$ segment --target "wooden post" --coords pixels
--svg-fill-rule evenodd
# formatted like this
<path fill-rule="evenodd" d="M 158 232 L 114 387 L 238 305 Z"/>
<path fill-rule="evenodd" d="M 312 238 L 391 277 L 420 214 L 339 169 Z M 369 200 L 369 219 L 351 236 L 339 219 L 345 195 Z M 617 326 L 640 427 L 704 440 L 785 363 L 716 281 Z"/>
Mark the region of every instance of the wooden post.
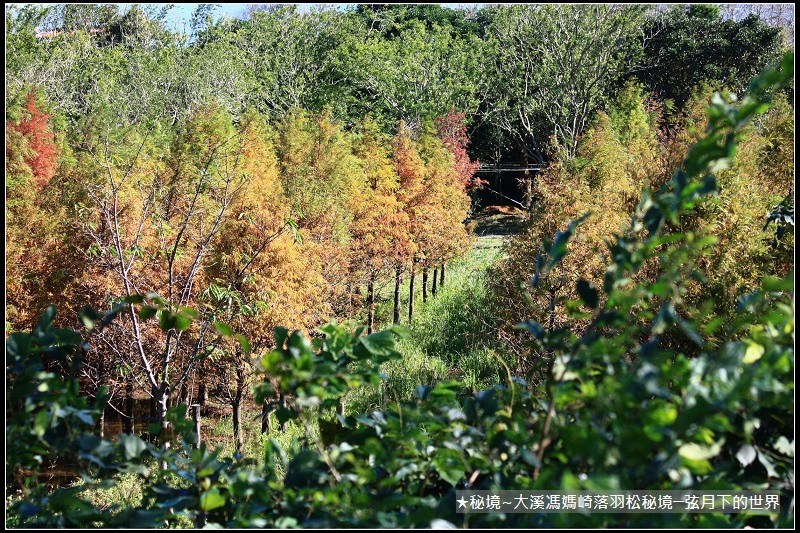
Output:
<path fill-rule="evenodd" d="M 199 395 L 198 402 L 201 406 L 205 406 L 208 400 L 208 389 L 205 378 L 203 377 L 201 372 L 200 380 L 201 378 L 199 389 Z"/>
<path fill-rule="evenodd" d="M 369 335 L 373 332 L 375 313 L 375 296 L 374 289 L 375 275 L 374 270 L 370 275 L 367 286 L 368 312 L 368 327 L 367 331 Z"/>
<path fill-rule="evenodd" d="M 400 292 L 402 281 L 402 269 L 399 265 L 396 268 L 396 274 L 394 296 L 393 321 L 394 324 L 400 324 Z"/>
<path fill-rule="evenodd" d="M 414 284 L 415 276 L 414 267 L 414 263 L 413 258 L 411 263 L 410 278 L 409 301 L 409 308 L 408 321 L 410 326 L 412 321 L 414 308 Z"/>
<path fill-rule="evenodd" d="M 285 396 L 283 393 L 279 393 L 279 406 L 281 407 L 285 407 Z M 286 422 L 285 422 L 281 424 L 281 431 L 285 432 L 287 431 L 287 427 Z"/>
<path fill-rule="evenodd" d="M 428 269 L 427 264 L 423 265 L 422 280 L 422 290 L 423 302 L 427 302 L 428 293 L 427 288 L 428 290 Z"/>
<path fill-rule="evenodd" d="M 193 446 L 193 448 L 198 448 L 200 444 L 201 440 L 201 418 L 200 414 L 201 404 L 192 404 L 192 417 L 194 422 L 195 432 L 197 435 L 197 442 Z"/>
<path fill-rule="evenodd" d="M 261 432 L 263 434 L 267 433 L 270 429 L 270 421 L 269 417 L 270 415 L 267 410 L 267 403 L 265 402 L 262 406 Z"/>

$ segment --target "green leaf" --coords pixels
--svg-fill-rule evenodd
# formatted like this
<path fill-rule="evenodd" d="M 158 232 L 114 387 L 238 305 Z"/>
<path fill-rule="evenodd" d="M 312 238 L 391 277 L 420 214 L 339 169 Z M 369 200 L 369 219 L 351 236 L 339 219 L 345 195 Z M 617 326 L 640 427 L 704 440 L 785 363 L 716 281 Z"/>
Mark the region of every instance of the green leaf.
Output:
<path fill-rule="evenodd" d="M 146 320 L 156 315 L 157 311 L 156 307 L 145 306 L 147 307 L 142 307 L 139 311 L 138 315 L 142 320 Z"/>
<path fill-rule="evenodd" d="M 705 342 L 690 323 L 680 318 L 677 318 L 678 323 L 680 328 L 684 333 L 688 337 L 696 344 L 700 347 L 704 346 Z"/>
<path fill-rule="evenodd" d="M 359 341 L 369 352 L 375 355 L 386 355 L 390 354 L 394 351 L 395 341 L 392 331 L 386 330 L 380 332 L 371 334 L 360 338 Z"/>
<path fill-rule="evenodd" d="M 30 353 L 32 346 L 32 339 L 30 335 L 20 332 L 10 334 L 6 341 L 6 347 L 7 353 L 11 358 L 20 359 L 27 357 Z"/>
<path fill-rule="evenodd" d="M 49 305 L 39 320 L 37 326 L 37 331 L 43 332 L 50 328 L 54 319 L 56 315 L 56 307 L 53 305 Z"/>
<path fill-rule="evenodd" d="M 764 452 L 759 450 L 757 454 L 758 460 L 766 470 L 769 477 L 779 477 L 779 474 L 776 469 L 774 465 L 768 456 Z"/>
<path fill-rule="evenodd" d="M 280 326 L 275 328 L 275 332 L 276 346 L 278 348 L 283 348 L 285 341 L 289 334 L 289 330 L 286 328 Z"/>
<path fill-rule="evenodd" d="M 775 441 L 774 446 L 775 450 L 786 456 L 794 457 L 795 450 L 794 439 L 791 443 L 785 436 L 782 435 Z"/>
<path fill-rule="evenodd" d="M 456 451 L 445 449 L 439 449 L 432 462 L 436 470 L 442 478 L 453 486 L 457 485 L 464 475 L 464 466 L 459 457 Z"/>
<path fill-rule="evenodd" d="M 175 327 L 175 315 L 170 312 L 166 310 L 161 310 L 159 318 L 159 327 L 162 331 L 166 332 Z"/>
<path fill-rule="evenodd" d="M 73 414 L 81 421 L 89 426 L 93 426 L 94 422 L 93 418 L 89 412 L 83 411 L 77 411 Z"/>
<path fill-rule="evenodd" d="M 283 356 L 281 352 L 277 350 L 273 350 L 265 355 L 261 358 L 261 365 L 263 369 L 269 373 L 274 372 L 277 368 L 280 363 L 283 359 Z"/>
<path fill-rule="evenodd" d="M 94 309 L 88 306 L 84 306 L 80 312 L 79 315 L 84 325 L 88 331 L 93 331 L 95 324 L 95 322 L 101 318 Z"/>
<path fill-rule="evenodd" d="M 744 339 L 747 346 L 742 362 L 745 364 L 751 364 L 757 361 L 762 357 L 765 352 L 765 348 L 760 344 L 756 342 L 749 339 Z"/>
<path fill-rule="evenodd" d="M 199 318 L 199 314 L 197 310 L 189 307 L 181 307 L 180 310 L 182 314 L 192 319 L 196 319 Z"/>
<path fill-rule="evenodd" d="M 181 313 L 177 313 L 179 314 L 175 314 L 175 328 L 179 331 L 184 331 L 188 329 L 191 325 L 192 320 L 191 317 Z"/>
<path fill-rule="evenodd" d="M 46 431 L 49 422 L 48 413 L 46 410 L 42 410 L 35 417 L 33 426 L 34 434 L 39 438 L 43 437 Z"/>
<path fill-rule="evenodd" d="M 429 391 L 428 395 L 432 397 L 448 398 L 455 399 L 462 386 L 461 382 L 453 380 L 443 381 L 439 382 Z"/>
<path fill-rule="evenodd" d="M 233 330 L 228 324 L 221 322 L 214 322 L 214 327 L 221 335 L 230 337 L 234 334 Z"/>
<path fill-rule="evenodd" d="M 546 336 L 547 330 L 541 325 L 534 321 L 530 320 L 526 320 L 526 321 L 515 326 L 518 329 L 526 329 L 532 333 L 535 338 L 541 340 Z"/>
<path fill-rule="evenodd" d="M 402 339 L 409 338 L 412 333 L 411 329 L 398 324 L 394 324 L 387 329 L 400 338 Z"/>
<path fill-rule="evenodd" d="M 772 276 L 765 276 L 762 282 L 762 287 L 764 291 L 771 292 L 784 292 L 793 291 L 794 285 L 793 275 L 792 277 L 791 275 L 784 279 Z"/>
<path fill-rule="evenodd" d="M 244 354 L 249 354 L 252 349 L 250 344 L 248 340 L 244 335 L 240 334 L 235 334 L 234 336 L 239 344 Z"/>
<path fill-rule="evenodd" d="M 123 434 L 125 433 L 119 435 L 119 440 L 123 447 L 126 460 L 130 460 L 136 458 L 149 447 L 143 440 L 136 436 L 131 434 Z"/>
<path fill-rule="evenodd" d="M 292 420 L 298 417 L 298 413 L 291 409 L 285 407 L 281 407 L 276 410 L 276 417 L 279 424 L 283 424 L 290 420 Z"/>
<path fill-rule="evenodd" d="M 547 254 L 550 259 L 546 267 L 546 271 L 550 270 L 563 259 L 567 251 L 567 245 L 572 238 L 576 229 L 581 224 L 590 216 L 589 211 L 577 219 L 571 221 L 567 229 L 556 234 L 554 241 Z"/>
<path fill-rule="evenodd" d="M 328 446 L 336 442 L 337 436 L 340 432 L 341 428 L 336 420 L 330 421 L 321 418 L 318 420 L 320 431 L 320 437 L 324 445 Z"/>
<path fill-rule="evenodd" d="M 226 500 L 216 487 L 203 493 L 200 498 L 200 507 L 206 512 L 216 509 L 225 505 Z"/>
<path fill-rule="evenodd" d="M 704 460 L 713 458 L 720 453 L 724 439 L 709 446 L 705 446 L 695 443 L 688 443 L 681 446 L 678 451 L 681 457 L 692 460 Z"/>

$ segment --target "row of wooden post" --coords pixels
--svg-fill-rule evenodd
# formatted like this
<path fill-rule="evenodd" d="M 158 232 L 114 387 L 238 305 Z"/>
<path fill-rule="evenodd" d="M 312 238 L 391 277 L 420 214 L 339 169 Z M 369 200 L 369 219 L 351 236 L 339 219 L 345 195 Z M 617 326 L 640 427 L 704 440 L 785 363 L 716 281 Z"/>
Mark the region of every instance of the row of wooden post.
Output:
<path fill-rule="evenodd" d="M 376 279 L 374 271 L 367 281 L 367 303 L 368 309 L 367 332 L 372 333 L 374 328 L 375 308 L 375 283 Z M 396 270 L 394 296 L 393 323 L 400 324 L 400 291 L 403 279 L 404 267 L 397 266 Z M 437 291 L 437 282 L 439 287 L 444 286 L 445 274 L 445 264 L 443 263 L 438 267 L 433 267 L 433 282 L 431 288 L 431 295 L 435 298 Z M 412 260 L 411 267 L 411 275 L 409 289 L 409 306 L 408 319 L 410 324 L 413 318 L 414 304 L 415 266 Z M 422 273 L 422 292 L 423 302 L 427 301 L 428 297 L 428 267 L 424 266 Z"/>
<path fill-rule="evenodd" d="M 402 281 L 402 269 L 398 268 L 396 272 L 393 323 L 398 324 L 400 321 L 400 288 Z M 445 264 L 443 263 L 438 267 L 433 267 L 433 279 L 431 287 L 431 294 L 434 298 L 437 293 L 437 277 L 438 279 L 438 286 L 443 286 L 445 279 Z M 415 278 L 414 263 L 412 262 L 410 283 L 409 288 L 409 307 L 408 320 L 410 324 L 412 322 L 414 310 L 414 290 Z M 426 265 L 422 272 L 422 294 L 423 302 L 426 302 L 428 298 L 428 269 Z"/>

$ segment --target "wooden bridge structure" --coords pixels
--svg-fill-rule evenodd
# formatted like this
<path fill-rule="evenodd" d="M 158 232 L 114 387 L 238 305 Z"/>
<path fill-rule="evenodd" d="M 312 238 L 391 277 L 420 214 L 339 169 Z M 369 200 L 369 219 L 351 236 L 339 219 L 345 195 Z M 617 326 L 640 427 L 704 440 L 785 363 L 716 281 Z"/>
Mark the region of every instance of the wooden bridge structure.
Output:
<path fill-rule="evenodd" d="M 482 164 L 476 172 L 476 173 L 491 174 L 507 172 L 515 172 L 517 173 L 529 171 L 538 171 L 546 168 L 542 165 L 520 165 L 510 164 L 488 165 Z"/>
<path fill-rule="evenodd" d="M 500 164 L 492 165 L 486 164 L 482 164 L 476 172 L 480 176 L 486 181 L 482 188 L 493 194 L 495 198 L 501 198 L 522 208 L 526 206 L 517 199 L 511 197 L 503 192 L 515 195 L 519 194 L 518 184 L 514 183 L 511 187 L 517 192 L 512 192 L 508 190 L 508 185 L 503 187 L 502 175 L 506 173 L 514 173 L 520 175 L 529 172 L 537 172 L 545 168 L 543 165 Z M 497 179 L 490 183 L 485 180 L 494 175 Z"/>

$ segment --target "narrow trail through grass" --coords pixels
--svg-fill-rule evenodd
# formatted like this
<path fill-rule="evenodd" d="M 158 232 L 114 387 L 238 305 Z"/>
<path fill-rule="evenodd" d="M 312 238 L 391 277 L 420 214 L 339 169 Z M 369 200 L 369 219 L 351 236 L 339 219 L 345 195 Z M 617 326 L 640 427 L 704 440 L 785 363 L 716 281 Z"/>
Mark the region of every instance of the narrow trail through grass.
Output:
<path fill-rule="evenodd" d="M 410 325 L 407 318 L 408 280 L 404 281 L 402 305 L 406 313 L 401 324 L 412 330 L 410 337 L 401 341 L 397 347 L 403 356 L 400 360 L 387 363 L 382 370 L 389 378 L 377 389 L 357 390 L 348 395 L 345 406 L 348 412 L 365 411 L 382 408 L 387 404 L 410 399 L 418 385 L 430 385 L 438 381 L 453 379 L 461 381 L 467 389 L 475 392 L 505 380 L 505 371 L 498 358 L 509 359 L 493 332 L 493 319 L 486 286 L 487 270 L 501 257 L 503 245 L 507 237 L 500 235 L 485 235 L 476 238 L 473 247 L 466 256 L 447 265 L 445 286 L 439 286 L 436 297 L 429 295 L 428 302 L 422 302 L 420 280 L 416 280 L 419 292 L 415 297 L 415 314 Z M 392 299 L 388 291 L 383 291 L 376 312 L 378 329 L 391 323 Z"/>

